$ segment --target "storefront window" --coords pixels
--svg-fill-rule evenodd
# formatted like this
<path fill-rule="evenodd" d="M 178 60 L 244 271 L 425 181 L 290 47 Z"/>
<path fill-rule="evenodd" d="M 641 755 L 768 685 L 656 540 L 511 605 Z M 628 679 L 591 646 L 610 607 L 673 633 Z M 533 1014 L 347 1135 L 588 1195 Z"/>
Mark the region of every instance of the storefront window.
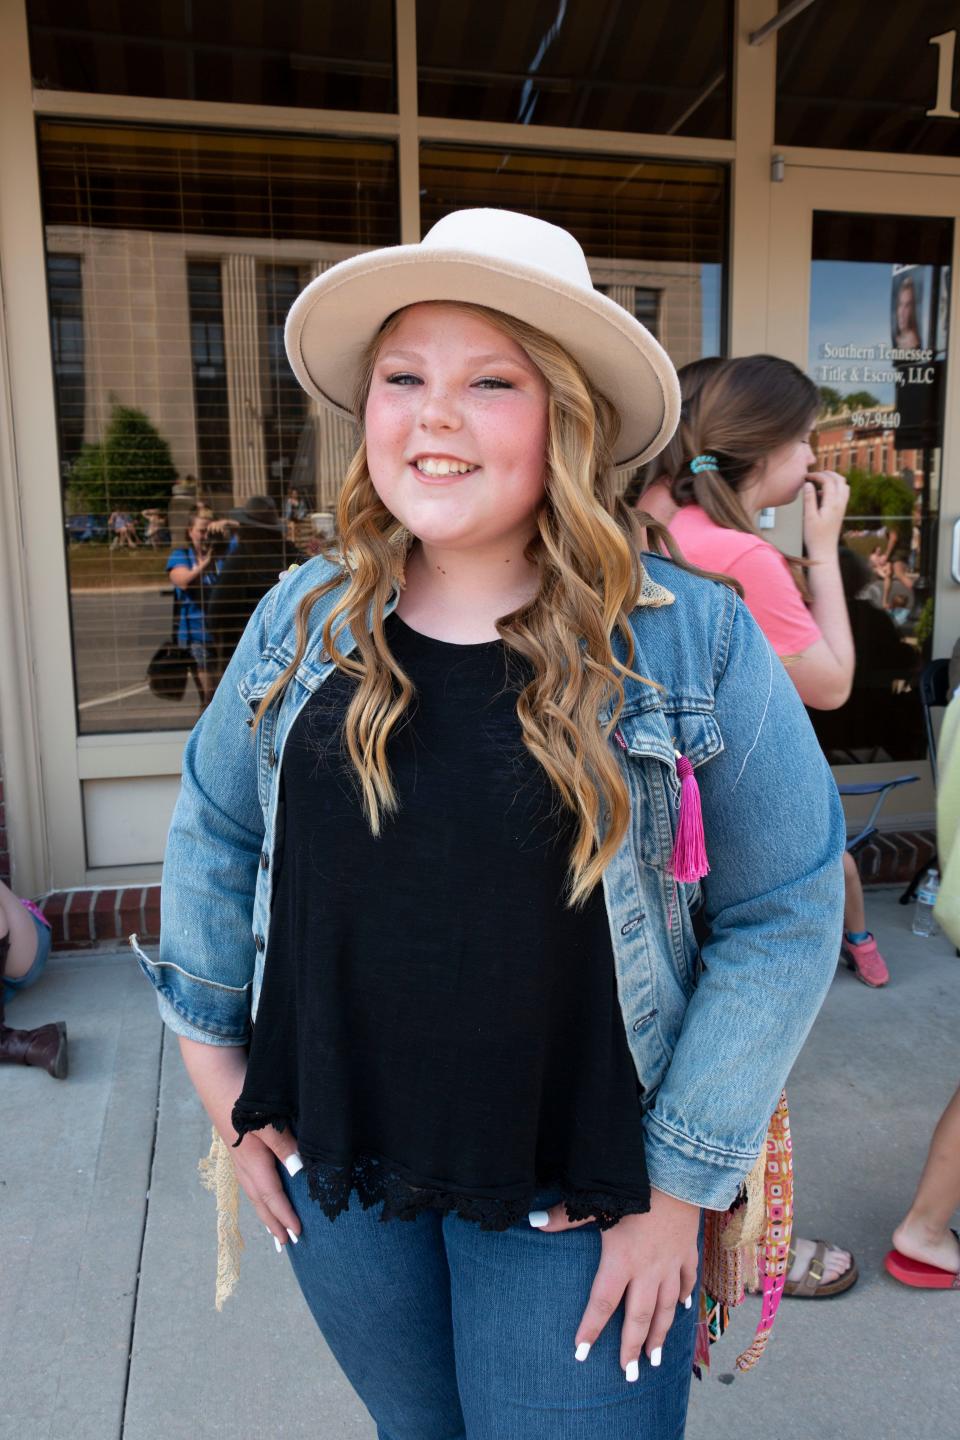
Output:
<path fill-rule="evenodd" d="M 648 0 L 642 5 L 622 5 L 619 0 L 597 0 L 593 5 L 562 0 L 533 0 L 521 5 L 491 7 L 480 0 L 454 5 L 438 0 L 416 0 L 420 114 L 449 118 L 719 138 L 730 136 L 732 4 L 724 0 L 706 6 L 694 0 Z"/>
<path fill-rule="evenodd" d="M 367 0 L 361 5 L 341 5 L 328 0 L 243 0 L 243 4 L 226 4 L 221 0 L 195 0 L 177 5 L 118 5 L 105 0 L 27 0 L 32 72 L 35 88 L 181 99 L 378 112 L 395 111 L 393 0 Z"/>
<path fill-rule="evenodd" d="M 429 145 L 421 150 L 421 212 L 424 231 L 452 208 L 495 206 L 526 211 L 570 230 L 584 247 L 595 285 L 627 308 L 652 329 L 678 367 L 701 356 L 722 353 L 727 215 L 727 174 L 724 167 L 697 163 L 549 153 L 533 151 Z"/>
<path fill-rule="evenodd" d="M 956 47 L 960 12 L 954 0 L 923 0 L 923 4 L 878 7 L 874 0 L 848 0 L 832 5 L 820 0 L 785 24 L 777 38 L 776 140 L 778 144 L 955 156 L 960 154 L 960 53 Z"/>
<path fill-rule="evenodd" d="M 841 565 L 856 648 L 856 666 L 852 698 L 838 711 L 811 713 L 817 733 L 832 763 L 919 760 L 926 753 L 918 689 L 919 673 L 931 654 L 949 320 L 950 263 L 954 223 L 947 219 L 818 213 L 814 215 L 808 370 L 820 388 L 822 411 L 811 440 L 821 467 L 837 469 L 849 479 L 851 495 L 841 542 Z"/>
<path fill-rule="evenodd" d="M 282 326 L 292 298 L 315 274 L 358 250 L 399 241 L 395 150 L 391 143 L 42 121 L 39 138 L 63 498 L 80 733 L 190 728 L 200 711 L 206 682 L 218 677 L 257 597 L 285 565 L 318 549 L 355 440 L 353 427 L 315 406 L 294 382 L 283 352 Z M 191 653 L 181 695 L 163 693 L 148 683 L 151 658 L 171 636 Z M 192 567 L 212 549 L 200 579 L 175 596 L 171 563 Z"/>

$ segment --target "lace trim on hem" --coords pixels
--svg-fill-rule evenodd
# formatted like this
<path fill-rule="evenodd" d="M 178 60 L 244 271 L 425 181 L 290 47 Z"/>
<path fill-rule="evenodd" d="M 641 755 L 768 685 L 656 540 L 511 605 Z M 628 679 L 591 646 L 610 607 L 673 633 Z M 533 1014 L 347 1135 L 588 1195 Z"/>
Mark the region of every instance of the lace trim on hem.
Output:
<path fill-rule="evenodd" d="M 348 1209 L 351 1194 L 354 1190 L 363 1210 L 383 1201 L 382 1221 L 414 1219 L 429 1210 L 456 1214 L 459 1218 L 477 1223 L 482 1230 L 502 1231 L 524 1220 L 532 1207 L 534 1190 L 524 1197 L 501 1198 L 469 1195 L 430 1185 L 416 1184 L 402 1175 L 394 1164 L 372 1155 L 357 1155 L 349 1165 L 336 1165 L 307 1154 L 301 1146 L 300 1154 L 307 1177 L 310 1198 L 320 1205 L 327 1219 L 334 1220 Z M 538 1184 L 537 1190 L 557 1188 L 571 1221 L 594 1219 L 600 1231 L 610 1229 L 627 1215 L 649 1211 L 649 1199 L 629 1198 L 601 1191 L 587 1191 L 560 1181 Z M 270 1124 L 282 1131 L 290 1121 L 290 1116 L 238 1105 L 231 1118 L 240 1139 L 247 1133 Z"/>

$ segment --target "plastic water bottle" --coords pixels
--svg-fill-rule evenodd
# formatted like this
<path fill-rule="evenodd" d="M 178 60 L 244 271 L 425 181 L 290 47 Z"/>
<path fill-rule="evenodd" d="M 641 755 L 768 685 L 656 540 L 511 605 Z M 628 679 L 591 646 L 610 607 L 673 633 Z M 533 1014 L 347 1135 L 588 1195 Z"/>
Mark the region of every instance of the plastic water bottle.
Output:
<path fill-rule="evenodd" d="M 917 891 L 911 932 L 918 937 L 929 937 L 936 933 L 937 928 L 934 918 L 934 906 L 938 897 L 939 883 L 939 874 L 934 867 L 927 871 Z"/>

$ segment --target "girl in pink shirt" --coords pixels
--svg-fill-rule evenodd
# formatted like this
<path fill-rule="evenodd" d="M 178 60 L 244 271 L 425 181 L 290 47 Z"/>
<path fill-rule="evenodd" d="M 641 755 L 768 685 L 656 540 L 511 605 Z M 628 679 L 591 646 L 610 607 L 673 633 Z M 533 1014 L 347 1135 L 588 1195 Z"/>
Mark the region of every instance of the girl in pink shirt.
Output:
<path fill-rule="evenodd" d="M 790 361 L 758 354 L 736 360 L 704 359 L 679 370 L 683 403 L 680 424 L 672 442 L 627 495 L 639 508 L 667 527 L 687 562 L 738 581 L 746 604 L 790 674 L 804 703 L 814 709 L 836 709 L 849 698 L 854 670 L 854 645 L 839 566 L 838 542 L 849 493 L 845 479 L 834 472 L 813 473 L 809 433 L 819 412 L 819 393 L 811 380 Z M 887 984 L 889 973 L 872 935 L 866 928 L 863 893 L 855 861 L 845 853 L 846 901 L 841 953 L 861 981 L 875 988 Z M 832 1247 L 820 1258 L 824 1274 L 817 1286 L 808 1279 L 815 1243 L 798 1239 L 787 1291 L 808 1295 L 835 1293 L 853 1283 L 858 1272 L 849 1253 Z M 759 510 L 789 504 L 803 493 L 805 560 L 784 555 L 756 529 Z"/>

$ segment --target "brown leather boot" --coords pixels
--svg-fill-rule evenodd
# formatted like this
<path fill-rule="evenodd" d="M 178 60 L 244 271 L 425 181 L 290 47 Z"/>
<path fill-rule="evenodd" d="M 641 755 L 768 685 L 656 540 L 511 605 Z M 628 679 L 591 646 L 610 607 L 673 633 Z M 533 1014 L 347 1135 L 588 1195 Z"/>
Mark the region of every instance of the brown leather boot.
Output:
<path fill-rule="evenodd" d="M 0 938 L 0 1062 L 45 1068 L 52 1077 L 59 1079 L 66 1078 L 68 1071 L 67 1032 L 65 1022 L 53 1022 L 31 1030 L 19 1030 L 6 1026 L 4 1015 L 3 980 L 9 948 L 9 934 Z"/>

